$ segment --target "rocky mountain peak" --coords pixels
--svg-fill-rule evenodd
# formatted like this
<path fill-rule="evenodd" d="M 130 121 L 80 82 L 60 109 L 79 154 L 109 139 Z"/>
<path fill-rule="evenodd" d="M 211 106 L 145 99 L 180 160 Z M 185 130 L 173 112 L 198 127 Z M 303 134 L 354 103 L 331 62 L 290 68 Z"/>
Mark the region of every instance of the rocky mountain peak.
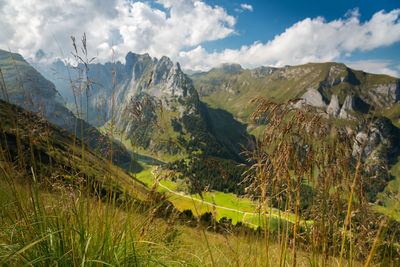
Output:
<path fill-rule="evenodd" d="M 157 63 L 154 67 L 153 70 L 153 75 L 152 80 L 153 84 L 157 85 L 157 84 L 161 83 L 167 79 L 170 73 L 174 66 L 173 62 L 167 57 L 165 56 L 163 56 Z"/>
<path fill-rule="evenodd" d="M 125 70 L 128 75 L 132 75 L 132 76 L 135 80 L 140 78 L 142 76 L 149 64 L 153 64 L 154 60 L 147 53 L 145 54 L 138 54 L 130 52 L 126 55 L 125 61 L 126 59 L 125 66 Z"/>
<path fill-rule="evenodd" d="M 341 83 L 345 82 L 349 80 L 349 74 L 347 70 L 347 67 L 343 64 L 334 64 L 330 66 L 328 72 L 324 85 L 331 87 L 332 87 Z"/>

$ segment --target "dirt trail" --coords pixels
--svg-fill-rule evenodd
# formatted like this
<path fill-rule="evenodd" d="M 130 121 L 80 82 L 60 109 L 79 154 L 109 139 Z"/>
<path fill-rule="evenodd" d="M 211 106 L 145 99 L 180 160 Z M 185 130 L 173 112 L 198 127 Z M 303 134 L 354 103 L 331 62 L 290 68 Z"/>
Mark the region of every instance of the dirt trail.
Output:
<path fill-rule="evenodd" d="M 237 212 L 243 214 L 243 218 L 242 219 L 243 223 L 244 223 L 257 227 L 257 225 L 253 224 L 244 220 L 247 215 L 258 215 L 261 213 L 251 212 L 246 212 L 239 210 L 222 206 L 216 205 L 212 203 L 186 195 L 181 192 L 177 192 L 172 190 L 164 185 L 160 183 L 157 184 L 171 193 L 176 195 L 182 197 L 196 201 L 201 203 L 204 204 L 212 206 L 216 208 L 232 211 Z M 296 223 L 294 221 L 286 217 L 282 216 L 280 218 L 288 221 L 292 223 Z M 279 218 L 279 215 L 273 214 L 267 214 L 267 216 L 278 218 Z M 154 170 L 155 169 L 151 170 L 152 175 L 154 176 Z M 156 170 L 157 168 L 159 166 L 156 166 Z"/>

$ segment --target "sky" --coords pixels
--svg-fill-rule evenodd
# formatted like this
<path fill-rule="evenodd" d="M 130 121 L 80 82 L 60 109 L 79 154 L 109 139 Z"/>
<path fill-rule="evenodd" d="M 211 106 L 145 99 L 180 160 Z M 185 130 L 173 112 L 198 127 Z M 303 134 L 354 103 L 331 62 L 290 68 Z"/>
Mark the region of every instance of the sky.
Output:
<path fill-rule="evenodd" d="M 127 52 L 148 53 L 153 57 L 169 56 L 173 60 L 179 62 L 184 70 L 204 71 L 224 63 L 238 63 L 247 68 L 262 66 L 275 66 L 296 65 L 311 62 L 324 62 L 329 61 L 342 62 L 353 68 L 375 73 L 383 73 L 400 78 L 400 4 L 399 0 L 311 1 L 301 1 L 295 0 L 279 1 L 265 0 L 255 1 L 247 0 L 239 1 L 219 0 L 215 1 L 177 0 L 134 1 L 128 0 L 0 0 L 0 48 L 19 53 L 33 63 L 48 63 L 59 58 L 65 59 L 70 57 L 72 49 L 71 35 L 78 39 L 86 32 L 89 52 L 99 62 L 110 61 L 113 57 L 123 62 Z"/>

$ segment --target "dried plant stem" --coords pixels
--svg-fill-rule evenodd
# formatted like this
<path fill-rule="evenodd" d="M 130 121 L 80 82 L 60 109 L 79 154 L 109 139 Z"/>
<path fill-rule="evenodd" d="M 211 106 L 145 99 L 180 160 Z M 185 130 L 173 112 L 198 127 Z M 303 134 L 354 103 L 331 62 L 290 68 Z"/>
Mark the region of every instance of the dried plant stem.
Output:
<path fill-rule="evenodd" d="M 340 253 L 339 266 L 341 267 L 343 263 L 343 258 L 345 243 L 347 231 L 347 228 L 349 224 L 351 217 L 351 208 L 352 206 L 354 193 L 358 177 L 359 177 L 359 172 L 362 160 L 362 155 L 364 151 L 368 138 L 366 138 L 363 142 L 358 157 L 354 175 L 350 194 L 347 205 L 347 211 L 344 226 L 342 238 L 342 241 Z M 368 126 L 367 133 L 368 134 L 372 125 L 372 121 L 371 121 Z"/>
<path fill-rule="evenodd" d="M 400 190 L 397 196 L 397 200 L 388 217 L 387 221 L 383 220 L 381 222 L 379 226 L 379 228 L 374 240 L 372 247 L 370 251 L 366 262 L 364 266 L 364 267 L 368 267 L 370 264 L 374 254 L 375 250 L 376 247 L 381 237 L 381 233 L 383 232 L 382 236 L 383 235 L 384 235 L 386 229 L 388 229 L 384 226 L 388 226 L 392 220 L 397 209 L 399 204 Z"/>
<path fill-rule="evenodd" d="M 301 180 L 299 176 L 297 180 L 296 190 L 296 194 L 295 211 L 295 221 L 294 228 L 293 247 L 293 253 L 292 266 L 295 267 L 297 263 L 297 254 L 296 243 L 298 227 L 299 215 L 300 196 L 300 192 Z"/>
<path fill-rule="evenodd" d="M 216 266 L 213 255 L 209 242 L 204 229 L 203 227 L 200 227 L 201 229 L 206 242 L 207 248 L 209 252 L 212 263 L 212 265 L 213 267 Z M 195 204 L 194 198 L 191 198 L 193 205 L 194 209 L 195 207 L 196 214 L 199 218 L 200 214 L 197 209 L 196 202 Z"/>

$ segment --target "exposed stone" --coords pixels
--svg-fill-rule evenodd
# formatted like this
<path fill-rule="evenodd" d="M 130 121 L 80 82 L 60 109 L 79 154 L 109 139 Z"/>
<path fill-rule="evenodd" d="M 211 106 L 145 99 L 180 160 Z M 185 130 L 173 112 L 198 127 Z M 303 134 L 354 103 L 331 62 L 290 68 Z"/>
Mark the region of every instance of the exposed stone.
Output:
<path fill-rule="evenodd" d="M 260 79 L 272 74 L 277 70 L 277 68 L 261 66 L 261 67 L 256 68 L 252 70 L 251 71 L 251 76 L 254 78 Z"/>
<path fill-rule="evenodd" d="M 329 69 L 329 71 L 325 81 L 321 82 L 323 83 L 321 84 L 329 87 L 332 87 L 343 82 L 348 80 L 348 72 L 346 72 L 346 67 L 343 65 L 332 65 Z"/>
<path fill-rule="evenodd" d="M 190 90 L 193 86 L 192 82 L 182 71 L 179 63 L 174 63 L 167 57 L 163 57 L 159 60 L 150 58 L 146 55 L 138 55 L 131 53 L 129 55 L 129 65 L 132 70 L 130 75 L 121 80 L 117 86 L 115 92 L 116 103 L 118 103 L 115 121 L 117 126 L 125 133 L 129 133 L 132 126 L 126 122 L 130 121 L 125 111 L 130 104 L 131 99 L 136 99 L 145 94 L 157 97 L 162 103 L 164 108 L 169 110 L 169 103 L 176 101 L 180 98 L 188 97 L 192 94 L 197 94 L 195 90 Z M 181 115 L 185 112 L 190 113 L 195 112 L 195 107 L 180 107 L 178 104 L 178 109 Z M 137 74 L 140 69 L 141 76 L 135 76 L 135 69 Z"/>
<path fill-rule="evenodd" d="M 365 132 L 359 132 L 356 136 L 356 142 L 354 143 L 352 155 L 355 157 L 358 157 L 362 147 L 363 143 L 366 142 L 365 145 L 363 153 L 362 158 L 367 158 L 374 150 L 383 138 L 381 133 L 380 133 L 378 129 L 375 128 L 374 131 L 371 127 L 371 130 L 368 136 Z"/>
<path fill-rule="evenodd" d="M 335 117 L 339 116 L 340 108 L 338 96 L 333 94 L 331 98 L 330 104 L 328 105 L 327 109 L 327 113 L 332 116 Z"/>
<path fill-rule="evenodd" d="M 167 57 L 165 56 L 163 56 L 157 63 L 154 67 L 153 74 L 152 82 L 155 86 L 156 85 L 165 81 L 168 77 L 171 70 L 174 66 L 173 62 Z"/>
<path fill-rule="evenodd" d="M 362 157 L 364 159 L 369 157 L 373 160 L 384 160 L 387 156 L 380 158 L 382 153 L 378 153 L 377 151 L 379 147 L 384 147 L 386 152 L 390 151 L 390 147 L 394 152 L 396 146 L 393 147 L 393 142 L 396 142 L 393 140 L 393 128 L 388 120 L 378 120 L 373 124 L 369 130 L 368 134 L 364 131 L 360 131 L 356 136 L 356 140 L 353 146 L 353 150 L 352 154 L 354 157 L 358 157 L 361 151 L 364 141 L 365 145 Z"/>
<path fill-rule="evenodd" d="M 168 75 L 166 84 L 163 91 L 171 96 L 186 96 L 187 94 L 187 86 L 191 86 L 191 82 L 187 79 L 185 74 L 182 71 L 178 62 L 177 64 L 176 62 L 170 70 Z"/>
<path fill-rule="evenodd" d="M 400 85 L 399 81 L 395 82 L 394 82 L 386 84 L 381 84 L 369 91 L 369 96 L 372 98 L 373 102 L 381 106 L 385 106 L 392 105 L 400 101 Z"/>
<path fill-rule="evenodd" d="M 307 92 L 301 97 L 302 99 L 297 103 L 296 103 L 295 107 L 299 108 L 304 106 L 307 105 L 313 106 L 315 107 L 324 108 L 326 107 L 326 103 L 324 102 L 321 94 L 316 90 L 312 88 L 311 88 L 307 90 Z"/>
<path fill-rule="evenodd" d="M 343 104 L 339 114 L 339 118 L 346 119 L 352 119 L 353 117 L 351 114 L 351 112 L 354 112 L 354 104 L 355 106 L 354 98 L 351 96 L 347 96 Z"/>

